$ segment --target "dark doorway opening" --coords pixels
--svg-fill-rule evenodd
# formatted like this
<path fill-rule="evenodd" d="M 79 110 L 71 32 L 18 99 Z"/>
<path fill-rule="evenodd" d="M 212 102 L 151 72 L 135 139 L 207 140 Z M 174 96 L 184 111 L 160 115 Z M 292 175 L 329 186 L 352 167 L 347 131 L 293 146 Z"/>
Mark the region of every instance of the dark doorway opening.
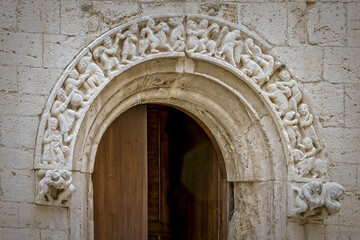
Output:
<path fill-rule="evenodd" d="M 222 159 L 217 146 L 208 131 L 199 121 L 180 110 L 171 107 L 160 105 L 141 105 L 128 110 L 114 121 L 106 131 L 99 145 L 92 177 L 94 190 L 94 231 L 95 239 L 143 239 L 160 240 L 195 239 L 199 240 L 226 239 L 227 207 L 227 183 Z"/>

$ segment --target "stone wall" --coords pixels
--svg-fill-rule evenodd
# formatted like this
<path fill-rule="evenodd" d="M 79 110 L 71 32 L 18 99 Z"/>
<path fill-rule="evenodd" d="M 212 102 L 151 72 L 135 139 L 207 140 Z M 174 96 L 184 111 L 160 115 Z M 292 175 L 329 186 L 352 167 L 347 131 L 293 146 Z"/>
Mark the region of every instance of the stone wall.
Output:
<path fill-rule="evenodd" d="M 331 180 L 342 184 L 346 189 L 341 211 L 324 222 L 313 222 L 305 224 L 289 220 L 287 232 L 289 239 L 360 239 L 360 157 L 360 48 L 360 3 L 355 1 L 274 1 L 266 0 L 216 1 L 133 1 L 129 2 L 113 1 L 19 1 L 1 0 L 0 5 L 0 177 L 0 239 L 68 239 L 70 216 L 67 208 L 35 205 L 35 174 L 33 170 L 35 141 L 41 114 L 51 90 L 64 69 L 82 49 L 104 32 L 120 24 L 148 15 L 170 13 L 197 13 L 216 17 L 245 26 L 270 43 L 292 72 L 304 85 L 323 128 L 327 146 L 328 157 L 330 164 L 329 173 Z"/>

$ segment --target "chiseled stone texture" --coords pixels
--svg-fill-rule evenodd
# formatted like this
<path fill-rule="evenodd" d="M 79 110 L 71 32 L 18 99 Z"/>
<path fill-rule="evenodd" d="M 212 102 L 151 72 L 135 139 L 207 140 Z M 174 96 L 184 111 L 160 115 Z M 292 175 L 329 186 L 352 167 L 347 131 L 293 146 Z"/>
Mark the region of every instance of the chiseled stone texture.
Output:
<path fill-rule="evenodd" d="M 74 209 L 69 215 L 69 209 L 56 207 L 43 206 L 34 204 L 35 190 L 35 174 L 33 170 L 35 141 L 40 117 L 50 92 L 63 70 L 86 45 L 111 28 L 137 18 L 154 14 L 181 13 L 203 14 L 216 17 L 245 26 L 273 46 L 276 52 L 295 76 L 302 82 L 322 125 L 330 165 L 328 171 L 330 179 L 343 185 L 346 189 L 340 212 L 324 221 L 324 225 L 317 223 L 302 224 L 275 216 L 276 221 L 287 221 L 287 231 L 277 235 L 280 240 L 286 233 L 288 239 L 311 239 L 328 240 L 343 239 L 360 240 L 360 73 L 360 2 L 356 0 L 307 1 L 297 0 L 200 0 L 179 1 L 169 0 L 106 1 L 40 0 L 0 0 L 0 183 L 0 240 L 19 239 L 38 239 L 45 240 L 79 239 L 86 234 L 86 226 L 77 225 L 69 232 L 69 224 L 77 219 L 87 217 L 85 209 L 81 208 L 85 201 L 86 186 L 77 189 L 73 197 Z M 276 202 L 276 209 L 270 209 L 268 194 L 268 183 L 254 184 L 263 189 L 260 193 L 263 205 L 257 207 L 262 211 L 277 211 L 288 206 L 284 203 Z M 251 217 L 260 228 L 256 230 L 263 236 L 272 231 L 279 230 L 267 227 L 268 219 Z M 74 172 L 74 182 L 85 181 L 86 176 Z M 258 180 L 268 180 L 270 176 L 264 175 Z M 251 196 L 247 201 L 254 204 Z M 279 199 L 278 195 L 270 198 Z"/>
<path fill-rule="evenodd" d="M 308 30 L 309 43 L 314 44 L 318 44 L 326 46 L 345 46 L 346 42 L 346 7 L 341 3 L 331 3 L 311 2 L 307 2 L 307 32 Z"/>

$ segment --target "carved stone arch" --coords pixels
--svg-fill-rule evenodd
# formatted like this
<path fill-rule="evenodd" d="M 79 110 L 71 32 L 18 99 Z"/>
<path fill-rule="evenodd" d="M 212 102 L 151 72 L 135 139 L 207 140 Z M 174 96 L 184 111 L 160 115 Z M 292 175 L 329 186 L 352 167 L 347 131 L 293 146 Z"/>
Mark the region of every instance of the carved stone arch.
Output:
<path fill-rule="evenodd" d="M 74 185 L 78 189 L 70 203 L 71 222 L 81 222 L 82 229 L 71 226 L 72 235 L 78 233 L 84 240 L 92 237 L 92 198 L 91 175 L 97 147 L 102 135 L 111 122 L 124 111 L 138 104 L 159 103 L 178 107 L 197 117 L 211 132 L 219 146 L 225 162 L 228 181 L 234 182 L 235 200 L 235 212 L 229 226 L 229 232 L 235 239 L 249 237 L 285 239 L 287 215 L 292 215 L 293 199 L 296 195 L 290 184 L 300 187 L 304 183 L 314 180 L 327 181 L 327 174 L 324 144 L 320 136 L 318 121 L 301 86 L 272 51 L 268 44 L 244 28 L 216 18 L 187 14 L 170 14 L 142 18 L 119 26 L 102 35 L 83 50 L 65 70 L 52 91 L 44 109 L 37 135 L 35 167 L 40 173 L 60 170 L 73 172 Z M 36 200 L 40 204 L 69 206 L 69 201 L 61 202 L 40 198 Z"/>

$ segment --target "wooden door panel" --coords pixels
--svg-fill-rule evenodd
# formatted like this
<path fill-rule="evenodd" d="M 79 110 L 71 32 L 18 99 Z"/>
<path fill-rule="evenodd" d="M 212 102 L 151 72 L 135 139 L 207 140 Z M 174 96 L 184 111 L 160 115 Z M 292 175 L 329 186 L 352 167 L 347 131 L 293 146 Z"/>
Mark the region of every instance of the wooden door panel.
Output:
<path fill-rule="evenodd" d="M 147 238 L 147 148 L 147 119 L 146 106 L 143 105 L 132 108 L 119 116 L 108 128 L 102 138 L 98 148 L 94 169 L 92 176 L 94 192 L 94 235 L 95 239 L 127 239 L 142 240 Z"/>

